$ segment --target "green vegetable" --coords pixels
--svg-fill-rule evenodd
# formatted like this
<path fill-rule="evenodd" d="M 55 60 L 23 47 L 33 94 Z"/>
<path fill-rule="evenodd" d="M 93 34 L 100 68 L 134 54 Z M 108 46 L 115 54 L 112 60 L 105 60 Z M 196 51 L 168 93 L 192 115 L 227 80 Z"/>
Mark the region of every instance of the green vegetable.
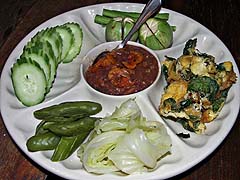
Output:
<path fill-rule="evenodd" d="M 165 130 L 162 125 L 156 128 L 152 127 L 152 131 L 145 131 L 142 129 L 137 128 L 132 130 L 129 134 L 125 134 L 119 141 L 116 147 L 108 154 L 109 158 L 115 165 L 118 168 L 124 173 L 131 174 L 137 172 L 143 172 L 146 167 L 150 169 L 155 168 L 157 164 L 159 158 L 166 154 L 168 152 L 171 145 L 171 141 Z"/>
<path fill-rule="evenodd" d="M 64 60 L 69 58 L 68 55 L 69 57 L 69 52 L 73 46 L 73 45 L 75 42 L 73 31 L 67 26 L 67 24 L 63 25 L 65 26 L 56 26 L 55 29 L 57 33 L 59 33 L 60 36 L 62 40 L 62 44 L 61 59 L 64 63 L 66 61 Z M 78 35 L 81 36 L 81 34 Z"/>
<path fill-rule="evenodd" d="M 47 55 L 43 50 L 44 49 L 40 48 L 39 44 L 35 45 L 30 48 L 25 48 L 22 55 L 21 54 L 21 58 L 29 58 L 36 62 L 41 67 L 44 72 L 49 87 L 49 83 L 52 84 L 49 81 L 51 69 L 51 65 L 50 65 L 48 56 Z"/>
<path fill-rule="evenodd" d="M 219 89 L 219 86 L 217 82 L 213 79 L 209 77 L 203 76 L 197 76 L 199 77 L 192 78 L 189 83 L 188 88 L 189 91 L 199 92 L 201 95 L 206 97 L 211 101 L 213 101 Z"/>
<path fill-rule="evenodd" d="M 163 64 L 162 67 L 162 71 L 166 80 L 167 80 L 168 76 L 168 70 L 167 66 Z"/>
<path fill-rule="evenodd" d="M 155 16 L 151 19 L 147 21 L 148 25 L 144 25 L 140 28 L 139 33 L 137 31 L 134 35 L 131 40 L 136 41 L 139 37 L 139 42 L 154 50 L 158 50 L 167 48 L 171 46 L 173 38 L 173 33 L 176 29 L 176 26 L 170 26 L 167 21 L 169 17 L 169 13 L 160 13 Z M 105 35 L 106 41 L 114 41 L 121 40 L 125 37 L 132 27 L 138 18 L 141 13 L 119 11 L 117 10 L 103 9 L 102 15 L 95 15 L 94 22 L 101 25 L 106 26 Z M 138 33 L 140 36 L 138 37 Z"/>
<path fill-rule="evenodd" d="M 180 102 L 180 104 L 181 108 L 183 109 L 191 105 L 192 104 L 192 100 L 190 99 L 186 99 Z"/>
<path fill-rule="evenodd" d="M 193 127 L 189 126 L 188 120 L 184 119 L 178 119 L 177 122 L 181 124 L 183 127 L 185 129 L 191 132 L 197 132 L 195 131 L 199 129 L 198 128 L 194 129 Z"/>
<path fill-rule="evenodd" d="M 40 31 L 24 46 L 23 51 L 20 57 L 11 69 L 11 74 L 12 82 L 16 96 L 21 103 L 26 106 L 32 106 L 40 103 L 44 100 L 46 95 L 49 93 L 55 79 L 57 70 L 58 64 L 62 62 L 65 63 L 71 62 L 80 52 L 82 44 L 83 33 L 81 27 L 76 23 L 66 23 L 62 25 L 44 29 Z"/>
<path fill-rule="evenodd" d="M 44 100 L 46 92 L 48 82 L 46 78 L 45 74 L 43 70 L 37 62 L 29 58 L 20 58 L 13 66 L 11 70 L 11 76 L 12 82 L 16 97 L 17 97 L 19 101 L 21 101 L 23 105 L 28 106 L 32 106 L 40 103 Z"/>
<path fill-rule="evenodd" d="M 224 71 L 228 72 L 233 71 L 233 68 L 232 63 L 227 61 L 228 62 L 224 62 L 217 65 L 217 70 L 220 71 Z"/>
<path fill-rule="evenodd" d="M 108 157 L 109 152 L 113 150 L 116 146 L 118 141 L 122 136 L 126 132 L 122 131 L 110 131 L 102 133 L 96 136 L 90 141 L 86 144 L 81 145 L 79 150 L 78 151 L 78 157 L 82 157 L 81 160 L 83 164 L 85 169 L 89 172 L 100 174 L 108 173 L 112 172 L 117 171 L 119 170 Z"/>
<path fill-rule="evenodd" d="M 68 52 L 65 57 L 62 61 L 63 63 L 67 63 L 72 62 L 74 58 L 76 58 L 79 53 L 80 53 L 82 45 L 83 37 L 83 32 L 79 24 L 75 23 L 67 23 L 62 26 L 69 28 L 71 31 L 73 35 L 73 40 L 74 40 L 72 44 L 71 45 L 70 50 L 69 48 Z"/>
<path fill-rule="evenodd" d="M 171 27 L 168 23 L 168 22 L 160 20 L 153 18 L 149 18 L 144 25 L 142 25 L 139 31 L 139 39 L 140 43 L 145 45 L 150 48 L 154 50 L 158 50 L 165 49 L 171 46 L 173 39 L 173 32 Z"/>
<path fill-rule="evenodd" d="M 43 67 L 48 68 L 43 72 L 49 71 L 49 78 L 46 80 L 48 81 L 47 86 L 47 92 L 46 92 L 47 94 L 50 90 L 54 81 L 56 75 L 57 67 L 58 63 L 53 51 L 52 45 L 47 41 L 33 40 L 33 41 L 28 42 L 26 46 L 25 46 L 22 54 L 21 57 L 24 57 L 28 58 L 32 56 L 32 59 L 37 62 L 42 59 L 43 59 L 46 61 L 46 65 L 43 61 L 42 63 Z M 37 64 L 41 65 L 41 62 Z"/>
<path fill-rule="evenodd" d="M 36 128 L 35 135 L 46 134 L 44 133 L 50 132 L 48 130 L 44 128 L 44 125 L 47 123 L 45 121 L 41 121 L 37 126 Z"/>
<path fill-rule="evenodd" d="M 197 43 L 197 38 L 193 39 L 191 39 L 186 42 L 185 45 L 185 46 L 183 50 L 183 55 L 190 55 L 194 54 Z"/>
<path fill-rule="evenodd" d="M 57 122 L 55 123 L 60 122 L 58 123 L 63 122 L 69 122 L 77 120 L 77 119 L 85 117 L 86 116 L 81 115 L 77 114 L 79 115 L 75 115 L 73 114 L 72 116 L 68 117 L 59 116 L 49 117 L 49 118 L 47 117 L 43 119 L 44 121 L 49 122 Z"/>
<path fill-rule="evenodd" d="M 180 107 L 179 106 L 173 98 L 169 98 L 167 99 L 163 102 L 163 103 L 165 107 L 167 106 L 171 107 L 171 110 L 174 111 L 179 111 L 180 109 Z"/>
<path fill-rule="evenodd" d="M 65 159 L 69 157 L 80 145 L 85 139 L 94 127 L 96 120 L 100 119 L 95 117 L 90 117 L 90 115 L 94 115 L 102 110 L 102 106 L 98 103 L 87 101 L 76 101 L 74 102 L 67 102 L 55 105 L 38 110 L 34 112 L 35 116 L 43 120 L 38 124 L 36 128 L 35 135 L 29 138 L 26 143 L 28 150 L 33 152 L 36 151 L 54 150 L 51 160 L 54 161 L 60 161 Z M 85 114 L 84 118 L 80 118 L 82 114 Z"/>
<path fill-rule="evenodd" d="M 136 12 L 129 12 L 114 10 L 107 9 L 103 9 L 102 15 L 105 16 L 113 18 L 118 17 L 123 17 L 121 18 L 128 17 L 136 19 L 140 16 L 140 13 Z M 168 20 L 169 18 L 169 14 L 167 13 L 159 13 L 161 14 L 157 14 L 157 15 L 153 17 L 156 18 L 163 20 Z"/>
<path fill-rule="evenodd" d="M 87 142 L 81 145 L 78 151 L 78 156 L 81 160 L 85 169 L 89 172 L 100 174 L 109 173 L 118 171 L 129 174 L 146 171 L 155 167 L 159 159 L 163 157 L 166 153 L 170 151 L 171 143 L 171 139 L 163 125 L 157 121 L 148 121 L 143 117 L 140 109 L 134 99 L 129 99 L 116 108 L 112 114 L 101 119 L 95 124 L 95 128 L 91 133 Z"/>
<path fill-rule="evenodd" d="M 38 151 L 48 150 L 52 150 L 56 148 L 60 140 L 60 137 L 50 132 L 47 132 L 47 133 L 35 135 L 28 139 L 26 144 L 29 151 L 33 152 Z"/>
<path fill-rule="evenodd" d="M 183 50 L 183 55 L 194 55 L 200 57 L 202 57 L 204 59 L 205 63 L 208 63 L 208 61 L 214 63 L 214 59 L 215 59 L 214 57 L 206 53 L 202 53 L 196 49 L 197 42 L 197 38 L 193 39 L 191 39 L 186 42 L 185 45 L 184 49 Z"/>
<path fill-rule="evenodd" d="M 106 25 L 105 34 L 106 41 L 116 41 L 123 40 L 126 36 L 133 26 L 134 25 L 134 21 L 132 19 L 128 18 L 115 18 L 112 20 Z M 136 41 L 138 37 L 138 32 L 137 32 L 132 36 L 131 40 L 133 41 Z"/>
<path fill-rule="evenodd" d="M 213 112 L 217 112 L 218 111 L 223 107 L 225 100 L 225 98 L 221 98 L 214 100 L 214 101 L 212 105 L 212 108 Z"/>
<path fill-rule="evenodd" d="M 95 102 L 85 101 L 75 101 L 73 102 L 66 102 L 41 109 L 34 112 L 34 117 L 38 119 L 51 121 L 51 118 L 53 118 L 55 122 L 56 121 L 56 117 L 70 118 L 70 121 L 72 117 L 75 118 L 80 118 L 96 114 L 102 110 L 102 108 L 101 104 Z"/>
<path fill-rule="evenodd" d="M 99 15 L 97 14 L 94 19 L 94 22 L 101 25 L 105 26 L 106 25 L 111 21 L 114 19 L 109 17 Z"/>
<path fill-rule="evenodd" d="M 137 104 L 131 99 L 129 99 L 120 105 L 120 107 L 116 108 L 114 112 L 109 116 L 102 118 L 101 121 L 100 120 L 95 128 L 98 132 L 112 131 L 115 130 L 127 130 L 132 127 L 128 126 L 132 123 L 130 123 L 134 117 L 134 125 L 136 124 L 140 124 L 140 122 L 142 119 L 141 112 Z"/>
<path fill-rule="evenodd" d="M 79 134 L 80 135 L 69 137 L 61 137 L 61 139 L 56 148 L 51 158 L 51 160 L 55 162 L 57 161 L 61 161 L 66 159 L 70 156 L 71 156 L 74 151 L 80 146 L 87 136 L 88 136 L 89 132 L 83 132 Z"/>
<path fill-rule="evenodd" d="M 89 132 L 94 128 L 94 124 L 95 122 L 98 118 L 89 117 L 85 117 L 85 118 L 80 119 L 76 121 L 70 122 L 66 122 L 61 124 L 57 123 L 50 124 L 47 128 L 47 129 L 56 134 L 62 136 L 74 136 L 80 134 L 84 132 Z"/>

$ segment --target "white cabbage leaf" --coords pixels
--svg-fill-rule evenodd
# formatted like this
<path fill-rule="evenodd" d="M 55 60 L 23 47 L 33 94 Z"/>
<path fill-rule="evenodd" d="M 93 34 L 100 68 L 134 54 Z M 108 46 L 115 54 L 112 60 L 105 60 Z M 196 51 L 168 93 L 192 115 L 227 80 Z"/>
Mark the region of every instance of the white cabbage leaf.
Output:
<path fill-rule="evenodd" d="M 78 156 L 82 162 L 85 169 L 89 172 L 100 174 L 116 172 L 122 172 L 128 174 L 153 170 L 156 166 L 161 157 L 171 151 L 171 140 L 163 124 L 157 121 L 148 121 L 143 115 L 135 100 L 136 99 L 129 99 L 113 112 L 113 114 L 99 120 L 95 125 L 95 129 L 91 132 L 87 141 L 81 145 L 78 151 Z"/>
<path fill-rule="evenodd" d="M 111 173 L 109 172 L 119 171 L 119 170 L 108 157 L 109 152 L 113 150 L 116 146 L 119 140 L 125 133 L 124 131 L 109 131 L 96 136 L 90 141 L 86 143 L 81 145 L 78 151 L 78 157 L 80 157 L 84 167 L 88 172 L 90 172 L 98 174 Z"/>
<path fill-rule="evenodd" d="M 95 130 L 99 133 L 107 131 L 118 130 L 125 130 L 128 128 L 129 124 L 130 121 L 135 122 L 136 122 L 142 118 L 142 114 L 140 109 L 138 105 L 136 103 L 134 99 L 129 99 L 120 105 L 120 107 L 116 107 L 115 111 L 109 116 L 107 116 L 97 122 L 96 125 Z"/>
<path fill-rule="evenodd" d="M 156 122 L 154 126 L 148 128 L 153 130 L 145 131 L 141 129 L 135 128 L 137 129 L 132 130 L 130 134 L 125 134 L 114 150 L 109 153 L 109 157 L 116 166 L 122 171 L 128 174 L 139 172 L 147 171 L 149 169 L 155 168 L 160 157 L 161 157 L 170 151 L 171 145 L 171 140 L 162 124 L 157 122 Z"/>

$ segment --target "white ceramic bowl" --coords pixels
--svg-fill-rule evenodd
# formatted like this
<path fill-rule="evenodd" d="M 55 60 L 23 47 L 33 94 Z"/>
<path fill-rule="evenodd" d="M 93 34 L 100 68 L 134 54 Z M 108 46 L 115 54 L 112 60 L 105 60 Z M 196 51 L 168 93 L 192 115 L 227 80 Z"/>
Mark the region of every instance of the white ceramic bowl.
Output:
<path fill-rule="evenodd" d="M 161 73 L 161 66 L 160 61 L 158 57 L 154 52 L 154 51 L 143 45 L 136 42 L 129 41 L 128 44 L 131 45 L 140 47 L 146 50 L 153 55 L 156 59 L 158 63 L 158 70 L 159 68 L 158 74 L 156 78 L 152 84 L 146 88 L 138 92 L 126 95 L 110 95 L 99 91 L 95 89 L 86 81 L 85 77 L 85 73 L 90 65 L 91 65 L 96 58 L 99 54 L 105 51 L 110 51 L 117 47 L 118 43 L 119 45 L 121 41 L 115 41 L 113 42 L 107 42 L 100 44 L 92 49 L 87 53 L 83 59 L 83 63 L 81 65 L 81 76 L 83 80 L 83 81 L 90 91 L 91 92 L 95 93 L 95 95 L 112 98 L 124 98 L 122 97 L 129 98 L 135 96 L 138 94 L 148 93 L 150 90 L 154 88 L 159 80 Z"/>

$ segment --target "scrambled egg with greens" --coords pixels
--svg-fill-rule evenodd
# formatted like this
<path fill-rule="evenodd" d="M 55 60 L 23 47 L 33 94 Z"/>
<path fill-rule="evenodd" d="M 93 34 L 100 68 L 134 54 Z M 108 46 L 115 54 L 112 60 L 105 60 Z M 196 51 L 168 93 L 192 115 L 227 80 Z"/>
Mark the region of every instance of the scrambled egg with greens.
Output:
<path fill-rule="evenodd" d="M 170 118 L 182 124 L 183 127 L 188 130 L 199 134 L 203 133 L 206 128 L 205 123 L 208 123 L 214 120 L 218 115 L 222 108 L 227 97 L 228 92 L 231 87 L 236 81 L 237 77 L 235 72 L 233 70 L 233 65 L 229 60 L 216 65 L 214 57 L 205 53 L 201 53 L 197 48 L 196 50 L 197 39 L 190 39 L 185 45 L 183 52 L 183 55 L 176 59 L 171 57 L 166 57 L 162 66 L 164 75 L 167 82 L 164 93 L 162 96 L 159 111 L 160 115 Z"/>

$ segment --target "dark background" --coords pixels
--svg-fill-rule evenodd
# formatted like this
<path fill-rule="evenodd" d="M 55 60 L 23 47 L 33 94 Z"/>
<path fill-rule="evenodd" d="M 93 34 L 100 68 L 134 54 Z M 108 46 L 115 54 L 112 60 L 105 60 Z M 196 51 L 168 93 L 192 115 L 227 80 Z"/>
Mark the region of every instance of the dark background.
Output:
<path fill-rule="evenodd" d="M 39 25 L 50 18 L 67 11 L 84 6 L 100 3 L 113 2 L 125 2 L 146 3 L 148 0 L 125 0 L 121 1 L 105 0 L 18 0 L 6 0 L 0 2 L 0 73 L 6 60 L 11 52 L 21 39 Z M 240 0 L 164 0 L 163 7 L 176 11 L 190 17 L 205 26 L 220 38 L 230 50 L 239 68 L 240 66 Z M 240 118 L 239 116 L 231 132 L 219 147 L 207 158 L 199 164 L 186 172 L 174 178 L 186 180 L 192 179 L 229 180 L 240 180 Z M 1 120 L 0 121 L 0 179 L 9 180 L 7 179 L 26 180 L 28 179 L 41 180 L 46 178 L 51 179 L 57 178 L 46 171 L 33 162 L 20 151 L 9 136 Z"/>

